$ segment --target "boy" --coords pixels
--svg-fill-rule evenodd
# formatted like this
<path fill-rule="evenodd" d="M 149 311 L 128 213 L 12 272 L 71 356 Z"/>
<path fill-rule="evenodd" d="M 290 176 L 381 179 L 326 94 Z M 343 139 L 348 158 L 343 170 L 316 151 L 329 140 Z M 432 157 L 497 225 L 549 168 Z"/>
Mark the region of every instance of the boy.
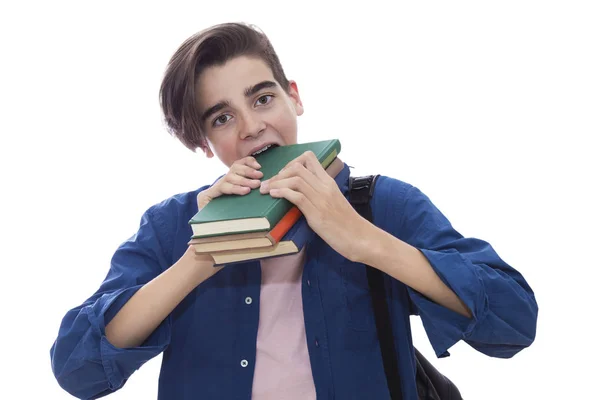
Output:
<path fill-rule="evenodd" d="M 537 306 L 533 292 L 521 275 L 500 259 L 487 242 L 462 237 L 419 189 L 388 177 L 379 178 L 372 202 L 374 225 L 360 217 L 347 201 L 349 169 L 346 164 L 333 180 L 310 153 L 302 155 L 271 180 L 261 182 L 260 166 L 251 155 L 270 145 L 284 145 L 297 143 L 297 119 L 304 111 L 297 84 L 287 80 L 277 56 L 265 35 L 244 24 L 224 24 L 207 29 L 184 42 L 170 61 L 159 94 L 168 129 L 190 149 L 202 148 L 208 158 L 215 155 L 230 168 L 227 174 L 212 185 L 167 199 L 144 212 L 138 232 L 115 251 L 106 280 L 92 297 L 66 314 L 51 352 L 53 372 L 62 387 L 79 398 L 96 398 L 120 389 L 133 372 L 152 357 L 164 352 L 159 383 L 159 399 L 326 399 L 384 399 L 389 397 L 371 306 L 364 264 L 385 272 L 403 399 L 417 399 L 413 348 L 410 335 L 409 315 L 419 313 L 437 356 L 442 356 L 461 339 L 480 351 L 493 357 L 510 357 L 531 344 L 536 334 Z M 213 198 L 226 194 L 243 195 L 259 187 L 262 194 L 286 198 L 300 208 L 315 234 L 299 254 L 224 268 L 215 268 L 208 257 L 195 254 L 187 244 L 192 231 L 186 222 Z"/>

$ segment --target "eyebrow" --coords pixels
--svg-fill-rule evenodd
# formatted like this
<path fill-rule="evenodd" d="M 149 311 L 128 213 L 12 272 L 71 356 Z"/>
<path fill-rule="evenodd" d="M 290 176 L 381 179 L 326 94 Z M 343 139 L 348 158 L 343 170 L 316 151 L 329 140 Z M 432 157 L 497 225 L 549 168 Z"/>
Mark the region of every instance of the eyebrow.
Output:
<path fill-rule="evenodd" d="M 254 95 L 262 90 L 267 88 L 271 88 L 277 86 L 275 82 L 267 80 L 258 83 L 249 87 L 244 90 L 245 97 L 250 97 Z M 230 101 L 221 101 L 207 109 L 201 116 L 201 123 L 204 124 L 209 117 L 214 114 L 225 108 L 230 106 Z"/>
<path fill-rule="evenodd" d="M 222 101 L 218 103 L 207 109 L 201 116 L 201 123 L 204 124 L 209 117 L 214 114 L 225 108 L 229 107 L 230 103 L 227 101 Z"/>
<path fill-rule="evenodd" d="M 249 97 L 253 95 L 266 88 L 271 88 L 276 86 L 276 82 L 265 80 L 267 81 L 263 81 L 245 89 L 244 93 L 246 97 Z"/>

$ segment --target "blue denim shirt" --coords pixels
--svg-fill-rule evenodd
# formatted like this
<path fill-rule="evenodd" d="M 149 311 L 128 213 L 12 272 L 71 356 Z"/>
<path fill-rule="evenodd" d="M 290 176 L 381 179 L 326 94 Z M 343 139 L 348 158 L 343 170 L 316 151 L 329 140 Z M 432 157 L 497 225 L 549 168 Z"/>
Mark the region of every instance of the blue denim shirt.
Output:
<path fill-rule="evenodd" d="M 137 290 L 176 262 L 186 250 L 191 231 L 188 221 L 197 211 L 196 196 L 205 186 L 197 191 L 176 195 L 148 209 L 143 215 L 138 232 L 119 246 L 112 259 L 108 275 L 96 293 L 81 305 L 69 311 L 63 319 L 57 338 L 51 349 L 52 368 L 58 382 L 67 391 L 79 398 L 98 398 L 121 388 L 132 373 L 153 357 L 164 352 L 159 383 L 159 399 L 251 399 L 259 315 L 261 272 L 259 261 L 227 267 L 200 285 L 185 298 L 140 347 L 123 349 L 114 347 L 105 336 L 105 326 Z M 405 400 L 416 400 L 415 364 L 410 332 L 409 315 L 419 314 L 437 357 L 447 356 L 449 348 L 461 339 L 479 351 L 493 357 L 509 358 L 531 344 L 535 337 L 538 308 L 532 291 L 521 274 L 504 262 L 486 241 L 461 236 L 425 195 L 414 186 L 382 175 L 378 181 L 371 204 L 376 225 L 420 250 L 440 277 L 462 300 L 472 312 L 473 318 L 466 318 L 431 301 L 402 283 L 386 275 L 386 287 L 404 396 Z M 365 266 L 348 261 L 314 234 L 306 246 L 307 255 L 302 278 L 302 294 L 308 350 L 318 399 L 389 399 L 369 295 Z M 335 180 L 343 193 L 347 196 L 349 169 L 347 165 Z"/>

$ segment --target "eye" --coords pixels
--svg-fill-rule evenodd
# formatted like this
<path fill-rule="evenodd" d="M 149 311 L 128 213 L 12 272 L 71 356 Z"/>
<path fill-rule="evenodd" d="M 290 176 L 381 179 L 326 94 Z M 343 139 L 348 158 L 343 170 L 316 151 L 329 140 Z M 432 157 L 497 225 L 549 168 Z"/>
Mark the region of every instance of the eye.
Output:
<path fill-rule="evenodd" d="M 213 121 L 213 126 L 219 126 L 223 125 L 229 121 L 232 117 L 228 114 L 223 114 L 219 116 Z"/>
<path fill-rule="evenodd" d="M 273 95 L 263 95 L 258 98 L 255 104 L 256 105 L 264 105 L 268 104 L 272 101 Z"/>

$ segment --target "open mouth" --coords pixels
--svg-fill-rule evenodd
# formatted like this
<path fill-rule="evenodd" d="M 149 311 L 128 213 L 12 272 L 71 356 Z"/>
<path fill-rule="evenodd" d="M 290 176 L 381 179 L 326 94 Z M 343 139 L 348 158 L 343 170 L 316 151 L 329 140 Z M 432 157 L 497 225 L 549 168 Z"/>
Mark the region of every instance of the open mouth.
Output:
<path fill-rule="evenodd" d="M 276 144 L 269 144 L 253 153 L 250 155 L 254 157 L 267 151 L 270 149 L 277 147 L 280 147 Z"/>

